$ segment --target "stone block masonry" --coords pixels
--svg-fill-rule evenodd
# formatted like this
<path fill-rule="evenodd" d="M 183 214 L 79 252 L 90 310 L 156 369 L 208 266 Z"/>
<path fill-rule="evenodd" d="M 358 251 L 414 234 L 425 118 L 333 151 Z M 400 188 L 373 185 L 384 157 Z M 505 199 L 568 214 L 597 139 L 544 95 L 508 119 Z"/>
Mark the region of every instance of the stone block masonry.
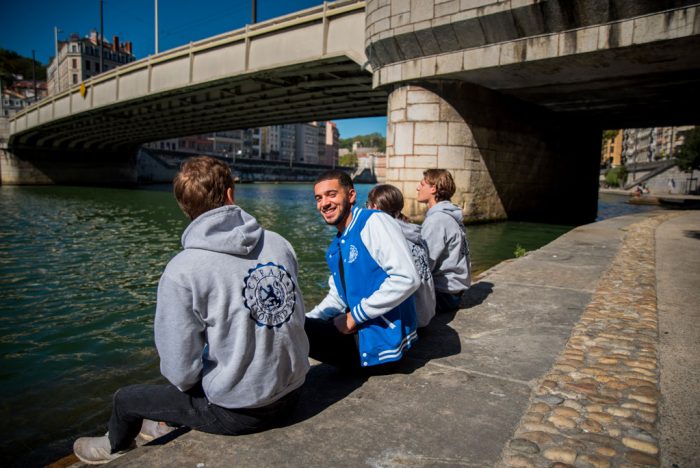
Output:
<path fill-rule="evenodd" d="M 501 466 L 537 467 L 560 463 L 578 466 L 608 467 L 613 466 L 659 466 L 659 387 L 658 322 L 656 297 L 655 246 L 654 238 L 657 226 L 678 214 L 663 214 L 631 225 L 616 256 L 608 270 L 600 279 L 591 301 L 582 315 L 564 349 L 549 372 L 542 378 L 534 390 L 529 407 L 522 418 L 517 431 L 502 453 Z"/>
<path fill-rule="evenodd" d="M 595 154 L 599 134 L 595 129 L 561 119 L 555 119 L 546 112 L 478 86 L 460 82 L 440 80 L 398 87 L 390 94 L 388 108 L 387 155 L 387 182 L 400 187 L 406 199 L 405 214 L 419 221 L 424 215 L 426 208 L 415 200 L 416 188 L 426 168 L 440 168 L 450 170 L 458 187 L 452 201 L 463 209 L 465 217 L 471 221 L 510 219 L 536 219 L 560 222 L 588 222 L 594 220 L 597 183 L 597 163 L 586 155 Z"/>

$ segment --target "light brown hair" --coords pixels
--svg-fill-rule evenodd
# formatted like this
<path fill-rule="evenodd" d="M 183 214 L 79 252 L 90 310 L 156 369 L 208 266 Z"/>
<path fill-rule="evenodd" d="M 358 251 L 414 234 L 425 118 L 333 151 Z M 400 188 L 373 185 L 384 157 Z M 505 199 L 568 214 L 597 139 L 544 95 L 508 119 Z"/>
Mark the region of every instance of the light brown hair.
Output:
<path fill-rule="evenodd" d="M 407 219 L 401 212 L 404 206 L 404 199 L 401 191 L 395 186 L 388 184 L 381 184 L 374 187 L 368 194 L 368 204 L 374 205 L 378 209 L 387 213 L 393 217 L 407 222 Z"/>
<path fill-rule="evenodd" d="M 428 169 L 422 173 L 425 179 L 428 183 L 436 188 L 436 193 L 435 195 L 436 201 L 449 201 L 456 191 L 456 186 L 451 174 L 447 170 L 441 169 Z"/>
<path fill-rule="evenodd" d="M 214 158 L 205 156 L 196 156 L 183 162 L 173 181 L 173 191 L 178 204 L 184 213 L 192 220 L 206 212 L 225 205 L 227 201 L 226 197 L 227 189 L 234 187 L 233 177 L 227 164 Z"/>

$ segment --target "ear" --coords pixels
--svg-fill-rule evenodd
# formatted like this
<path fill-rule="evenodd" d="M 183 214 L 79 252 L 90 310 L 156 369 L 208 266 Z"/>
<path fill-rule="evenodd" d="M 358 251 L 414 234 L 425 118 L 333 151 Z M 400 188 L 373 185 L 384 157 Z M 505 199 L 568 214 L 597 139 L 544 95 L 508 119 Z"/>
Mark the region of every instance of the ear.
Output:
<path fill-rule="evenodd" d="M 348 194 L 349 201 L 351 205 L 354 205 L 356 201 L 356 192 L 354 188 L 353 189 L 349 189 Z"/>
<path fill-rule="evenodd" d="M 233 205 L 235 204 L 234 197 L 234 193 L 233 188 L 228 188 L 226 191 L 226 204 L 229 205 Z"/>

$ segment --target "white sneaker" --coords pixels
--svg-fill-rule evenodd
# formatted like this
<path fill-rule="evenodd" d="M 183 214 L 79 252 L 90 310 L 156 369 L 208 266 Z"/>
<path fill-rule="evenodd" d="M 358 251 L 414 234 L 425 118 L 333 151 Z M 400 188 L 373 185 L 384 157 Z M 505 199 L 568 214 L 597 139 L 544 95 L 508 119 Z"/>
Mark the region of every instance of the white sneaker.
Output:
<path fill-rule="evenodd" d="M 139 436 L 148 442 L 166 435 L 171 432 L 177 429 L 177 428 L 169 426 L 163 422 L 159 422 L 147 419 L 144 419 Z"/>
<path fill-rule="evenodd" d="M 99 437 L 81 437 L 74 442 L 73 449 L 75 455 L 84 463 L 94 465 L 107 463 L 123 455 L 135 447 L 134 443 L 126 450 L 111 453 L 111 446 L 107 435 Z"/>

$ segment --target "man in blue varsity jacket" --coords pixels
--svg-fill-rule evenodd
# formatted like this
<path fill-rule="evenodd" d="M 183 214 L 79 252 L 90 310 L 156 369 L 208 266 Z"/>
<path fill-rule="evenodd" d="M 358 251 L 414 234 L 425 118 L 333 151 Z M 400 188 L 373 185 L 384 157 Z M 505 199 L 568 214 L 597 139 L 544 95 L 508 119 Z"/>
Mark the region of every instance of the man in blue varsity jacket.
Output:
<path fill-rule="evenodd" d="M 336 226 L 338 232 L 326 252 L 326 259 L 331 272 L 328 295 L 306 315 L 305 329 L 310 343 L 310 358 L 346 369 L 366 369 L 375 372 L 389 371 L 416 339 L 416 315 L 414 293 L 420 283 L 407 243 L 397 222 L 384 212 L 355 207 L 356 194 L 350 177 L 342 171 L 332 170 L 322 174 L 315 180 L 314 191 L 317 208 L 327 224 Z"/>

